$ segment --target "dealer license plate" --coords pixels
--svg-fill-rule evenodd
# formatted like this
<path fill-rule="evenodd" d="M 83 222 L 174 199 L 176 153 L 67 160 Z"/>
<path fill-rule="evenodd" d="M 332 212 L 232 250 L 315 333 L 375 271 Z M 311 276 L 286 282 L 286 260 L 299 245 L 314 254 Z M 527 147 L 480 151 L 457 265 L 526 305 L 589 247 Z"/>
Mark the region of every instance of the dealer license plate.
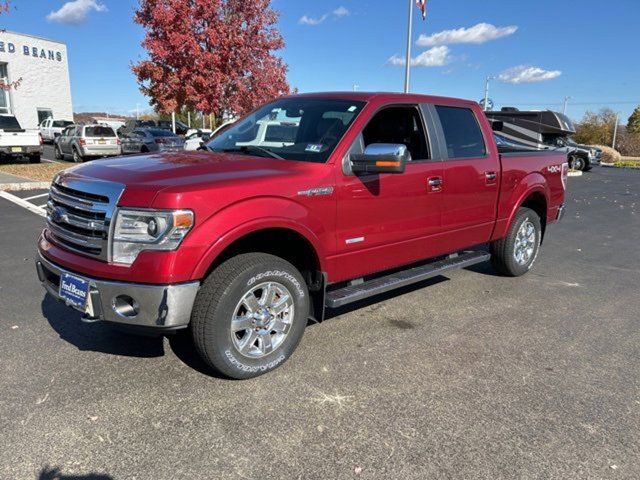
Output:
<path fill-rule="evenodd" d="M 66 273 L 63 273 L 60 278 L 59 293 L 60 298 L 63 300 L 69 305 L 81 311 L 85 311 L 89 292 L 89 281 L 80 277 Z"/>
<path fill-rule="evenodd" d="M 23 148 L 21 147 L 12 147 L 11 150 L 13 153 L 21 153 L 23 150 Z"/>

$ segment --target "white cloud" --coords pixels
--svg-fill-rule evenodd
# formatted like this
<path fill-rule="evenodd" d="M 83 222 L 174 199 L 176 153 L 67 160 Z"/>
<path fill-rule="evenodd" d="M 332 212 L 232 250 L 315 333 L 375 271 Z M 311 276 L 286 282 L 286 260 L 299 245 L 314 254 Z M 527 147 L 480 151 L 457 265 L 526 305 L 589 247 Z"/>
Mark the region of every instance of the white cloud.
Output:
<path fill-rule="evenodd" d="M 560 76 L 562 72 L 558 70 L 545 70 L 541 68 L 532 66 L 521 65 L 503 71 L 498 77 L 499 80 L 506 83 L 515 84 L 532 83 L 546 81 L 554 79 Z"/>
<path fill-rule="evenodd" d="M 497 27 L 491 24 L 485 23 L 481 23 L 469 28 L 462 28 L 442 31 L 428 36 L 421 34 L 416 42 L 417 45 L 424 47 L 429 47 L 441 45 L 460 44 L 464 43 L 479 44 L 494 40 L 514 34 L 518 30 L 518 26 Z"/>
<path fill-rule="evenodd" d="M 298 23 L 302 25 L 316 26 L 322 23 L 326 20 L 331 17 L 338 19 L 348 16 L 350 13 L 350 11 L 342 5 L 331 12 L 323 14 L 319 17 L 311 17 L 307 15 L 303 15 L 299 20 Z"/>
<path fill-rule="evenodd" d="M 438 67 L 446 65 L 451 62 L 450 49 L 444 45 L 442 46 L 437 46 L 423 52 L 416 57 L 411 59 L 410 66 L 433 67 Z M 388 59 L 388 64 L 395 66 L 404 66 L 406 62 L 405 58 L 395 55 Z"/>
<path fill-rule="evenodd" d="M 346 8 L 344 6 L 340 6 L 331 13 L 338 18 L 345 17 L 343 16 L 348 16 L 350 13 L 350 11 Z"/>
<path fill-rule="evenodd" d="M 78 25 L 84 23 L 87 19 L 88 14 L 92 11 L 101 12 L 107 11 L 107 7 L 97 0 L 73 0 L 65 3 L 59 10 L 50 12 L 47 16 L 48 21 L 72 25 Z"/>

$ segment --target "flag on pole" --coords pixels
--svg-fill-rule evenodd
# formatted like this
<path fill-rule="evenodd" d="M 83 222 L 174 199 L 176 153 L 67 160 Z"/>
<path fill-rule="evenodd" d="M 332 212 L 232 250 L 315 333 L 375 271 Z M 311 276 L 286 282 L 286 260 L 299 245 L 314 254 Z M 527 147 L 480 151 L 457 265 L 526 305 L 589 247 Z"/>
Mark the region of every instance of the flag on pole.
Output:
<path fill-rule="evenodd" d="M 427 0 L 416 0 L 416 5 L 420 10 L 422 15 L 422 19 L 425 20 L 426 20 L 426 4 Z"/>

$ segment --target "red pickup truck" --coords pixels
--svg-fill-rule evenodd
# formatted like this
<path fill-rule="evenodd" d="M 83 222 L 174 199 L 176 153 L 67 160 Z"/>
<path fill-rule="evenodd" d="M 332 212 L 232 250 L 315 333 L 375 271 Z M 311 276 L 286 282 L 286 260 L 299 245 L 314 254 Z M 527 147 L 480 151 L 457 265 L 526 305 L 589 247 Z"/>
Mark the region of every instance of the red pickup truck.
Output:
<path fill-rule="evenodd" d="M 334 308 L 460 268 L 491 259 L 497 272 L 514 277 L 526 273 L 534 264 L 547 226 L 562 217 L 568 168 L 566 155 L 550 152 L 498 151 L 490 125 L 476 102 L 421 95 L 356 92 L 297 95 L 275 100 L 241 119 L 195 152 L 151 154 L 86 163 L 61 172 L 53 181 L 47 206 L 47 223 L 38 243 L 37 272 L 48 293 L 82 312 L 84 321 L 101 321 L 164 333 L 189 327 L 197 351 L 212 369 L 231 378 L 250 378 L 276 368 L 288 358 L 299 343 L 309 318 L 321 321 L 326 307 Z"/>

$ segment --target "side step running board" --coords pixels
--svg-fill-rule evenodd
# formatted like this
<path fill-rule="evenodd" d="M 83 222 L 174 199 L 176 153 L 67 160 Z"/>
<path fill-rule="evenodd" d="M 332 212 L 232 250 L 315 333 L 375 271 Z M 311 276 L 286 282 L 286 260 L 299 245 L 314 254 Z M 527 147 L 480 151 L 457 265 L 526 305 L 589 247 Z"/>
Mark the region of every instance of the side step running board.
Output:
<path fill-rule="evenodd" d="M 351 285 L 331 291 L 327 291 L 325 299 L 326 307 L 335 308 L 415 283 L 440 275 L 450 270 L 463 268 L 490 260 L 490 254 L 482 251 L 467 251 L 454 256 L 424 265 L 411 268 L 369 280 L 359 284 Z"/>

